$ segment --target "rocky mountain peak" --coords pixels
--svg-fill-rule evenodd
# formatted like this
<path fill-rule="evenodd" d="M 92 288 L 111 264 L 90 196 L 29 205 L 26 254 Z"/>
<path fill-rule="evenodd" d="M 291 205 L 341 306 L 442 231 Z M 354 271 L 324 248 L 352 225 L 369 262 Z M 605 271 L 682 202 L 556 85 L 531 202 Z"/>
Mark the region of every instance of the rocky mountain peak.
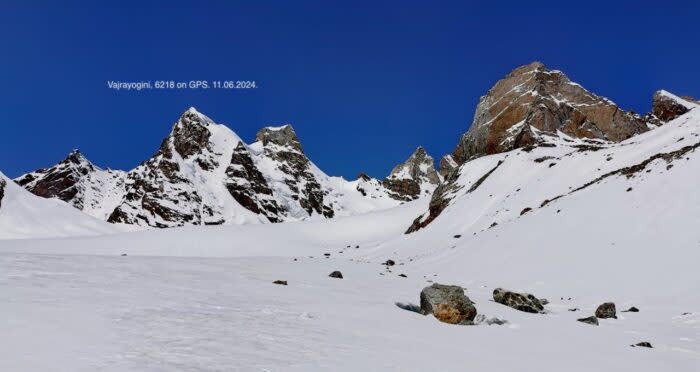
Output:
<path fill-rule="evenodd" d="M 173 127 L 171 134 L 173 140 L 174 150 L 184 158 L 201 153 L 204 149 L 209 147 L 209 141 L 211 134 L 208 128 L 213 122 L 210 118 L 198 112 L 194 107 L 191 107 L 183 113 Z"/>
<path fill-rule="evenodd" d="M 434 160 L 425 150 L 422 146 L 419 146 L 411 155 L 407 160 L 394 167 L 388 177 L 383 181 L 383 185 L 392 192 L 391 196 L 399 200 L 412 200 L 417 198 L 424 193 L 430 193 L 440 183 L 440 177 L 435 169 Z"/>
<path fill-rule="evenodd" d="M 256 135 L 256 141 L 261 141 L 264 147 L 272 144 L 284 147 L 289 147 L 302 153 L 303 153 L 303 149 L 299 140 L 292 126 L 288 124 L 277 127 L 266 127 L 260 130 Z"/>
<path fill-rule="evenodd" d="M 71 163 L 77 165 L 89 166 L 91 167 L 93 166 L 91 162 L 77 149 L 73 149 L 61 163 Z"/>
<path fill-rule="evenodd" d="M 537 71 L 546 70 L 545 66 L 542 62 L 534 61 L 530 63 L 516 68 L 507 75 L 507 78 L 531 73 Z"/>
<path fill-rule="evenodd" d="M 441 175 L 445 175 L 456 165 L 460 165 L 468 160 L 485 155 L 508 151 L 520 147 L 535 145 L 546 140 L 546 135 L 556 135 L 560 132 L 572 137 L 599 139 L 618 142 L 649 129 L 646 124 L 638 115 L 623 111 L 611 101 L 588 91 L 578 84 L 573 82 L 561 71 L 547 69 L 541 62 L 534 62 L 517 68 L 500 80 L 480 99 L 470 128 L 461 138 L 457 146 L 450 156 L 441 161 L 445 168 L 441 168 Z"/>
<path fill-rule="evenodd" d="M 659 90 L 653 95 L 652 109 L 652 113 L 654 117 L 662 122 L 668 122 L 686 113 L 692 109 L 700 105 L 696 100 L 689 96 L 681 97 L 677 96 L 665 90 Z"/>
<path fill-rule="evenodd" d="M 358 180 L 362 180 L 367 181 L 371 179 L 371 177 L 364 172 L 360 172 L 358 176 L 357 177 Z"/>

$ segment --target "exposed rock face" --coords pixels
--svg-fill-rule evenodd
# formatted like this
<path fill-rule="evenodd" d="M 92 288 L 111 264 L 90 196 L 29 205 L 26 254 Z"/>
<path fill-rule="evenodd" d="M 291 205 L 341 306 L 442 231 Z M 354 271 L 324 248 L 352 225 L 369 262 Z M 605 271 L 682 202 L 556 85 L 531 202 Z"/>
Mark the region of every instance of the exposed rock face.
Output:
<path fill-rule="evenodd" d="M 434 167 L 434 159 L 427 153 L 423 147 L 418 147 L 410 157 L 404 162 L 394 167 L 389 176 L 383 180 L 383 184 L 390 192 L 391 197 L 398 200 L 408 201 L 416 199 L 423 195 L 427 195 L 431 193 L 440 182 L 440 177 Z"/>
<path fill-rule="evenodd" d="M 176 122 L 169 136 L 163 141 L 159 150 L 154 156 L 128 173 L 126 183 L 126 194 L 122 202 L 109 216 L 108 221 L 114 223 L 121 223 L 155 227 L 171 227 L 187 225 L 221 224 L 225 222 L 224 212 L 222 207 L 225 201 L 220 198 L 226 193 L 222 183 L 216 191 L 204 186 L 227 166 L 233 147 L 239 140 L 235 134 L 216 124 L 212 120 L 198 112 L 193 108 L 189 108 Z M 213 132 L 217 132 L 218 136 L 214 136 Z"/>
<path fill-rule="evenodd" d="M 256 141 L 261 141 L 265 147 L 274 144 L 283 147 L 288 147 L 297 152 L 303 153 L 303 149 L 294 130 L 291 125 L 286 125 L 279 127 L 267 127 L 260 130 L 256 135 Z"/>
<path fill-rule="evenodd" d="M 62 200 L 87 213 L 97 218 L 106 219 L 106 217 L 121 199 L 124 193 L 125 172 L 109 170 L 103 170 L 97 167 L 88 160 L 77 150 L 73 150 L 64 160 L 49 168 L 41 169 L 23 175 L 13 180 L 18 184 L 36 195 L 47 198 L 56 198 Z"/>
<path fill-rule="evenodd" d="M 515 69 L 503 79 L 499 81 L 481 98 L 476 110 L 472 124 L 468 132 L 462 136 L 451 157 L 440 162 L 446 167 L 441 169 L 441 174 L 446 175 L 454 166 L 453 162 L 459 165 L 470 159 L 485 155 L 508 151 L 520 147 L 532 145 L 542 141 L 542 136 L 560 131 L 572 137 L 603 139 L 617 142 L 648 130 L 645 122 L 638 115 L 621 110 L 612 102 L 589 92 L 580 85 L 572 82 L 560 71 L 549 70 L 539 61 Z"/>
<path fill-rule="evenodd" d="M 652 110 L 653 117 L 664 123 L 672 120 L 688 112 L 689 110 L 698 105 L 697 101 L 691 97 L 684 97 L 682 98 L 674 95 L 664 90 L 660 90 L 655 93 L 653 97 Z"/>
<path fill-rule="evenodd" d="M 5 180 L 0 178 L 0 208 L 2 207 L 2 203 L 4 196 L 5 192 L 6 182 Z"/>
<path fill-rule="evenodd" d="M 278 196 L 282 197 L 281 203 L 294 217 L 302 217 L 302 214 L 310 215 L 317 214 L 329 218 L 333 217 L 335 212 L 333 206 L 329 203 L 325 203 L 324 198 L 331 192 L 323 189 L 318 178 L 322 174 L 307 158 L 293 129 L 289 124 L 281 127 L 270 127 L 260 130 L 255 137 L 258 142 L 250 146 L 260 152 L 263 158 L 257 164 L 267 169 L 275 170 L 276 174 L 273 178 L 272 186 Z"/>
<path fill-rule="evenodd" d="M 460 177 L 460 166 L 467 161 L 486 155 L 505 152 L 518 148 L 531 149 L 535 146 L 555 146 L 551 140 L 560 133 L 577 138 L 618 142 L 650 129 L 647 123 L 638 115 L 622 110 L 609 100 L 589 92 L 580 85 L 571 81 L 560 71 L 549 70 L 539 61 L 517 68 L 497 83 L 480 99 L 470 128 L 460 139 L 458 145 L 452 153 L 443 157 L 440 162 L 440 173 L 444 178 L 444 182 L 438 186 L 432 196 L 428 212 L 415 220 L 406 233 L 411 233 L 427 225 L 440 215 L 461 187 L 457 182 Z M 499 167 L 496 165 L 473 185 L 477 186 Z"/>
<path fill-rule="evenodd" d="M 452 171 L 456 169 L 459 165 L 452 157 L 452 155 L 445 155 L 440 159 L 439 166 L 439 173 L 442 178 L 446 179 Z"/>
<path fill-rule="evenodd" d="M 477 312 L 471 300 L 465 295 L 462 287 L 450 285 L 434 284 L 421 290 L 420 299 L 420 305 L 421 313 L 425 315 L 432 314 L 439 320 L 446 323 L 455 324 L 472 324 Z"/>
<path fill-rule="evenodd" d="M 35 194 L 44 197 L 59 198 L 96 217 L 110 222 L 162 228 L 188 225 L 233 224 L 292 221 L 314 218 L 329 218 L 339 215 L 349 215 L 387 208 L 400 204 L 380 181 L 365 175 L 357 181 L 347 181 L 339 177 L 330 177 L 317 168 L 307 157 L 294 130 L 290 125 L 264 128 L 257 133 L 255 143 L 247 145 L 230 129 L 213 121 L 193 108 L 189 108 L 176 122 L 153 156 L 129 172 L 102 170 L 92 164 L 76 150 L 54 167 L 43 169 L 21 176 L 16 182 Z M 410 173 L 423 181 L 421 177 L 432 178 L 419 167 L 419 172 Z"/>
<path fill-rule="evenodd" d="M 615 304 L 611 302 L 607 302 L 602 304 L 597 308 L 595 312 L 595 316 L 598 318 L 604 319 L 609 318 L 617 318 Z"/>
<path fill-rule="evenodd" d="M 502 288 L 496 288 L 493 293 L 493 297 L 495 302 L 508 306 L 520 311 L 532 313 L 539 313 L 545 310 L 541 300 L 537 299 L 534 295 L 525 293 L 518 293 L 506 290 Z"/>
<path fill-rule="evenodd" d="M 263 214 L 267 217 L 270 222 L 281 222 L 288 212 L 279 205 L 275 199 L 272 191 L 263 175 L 255 165 L 251 156 L 246 146 L 240 141 L 233 152 L 231 161 L 226 170 L 226 177 L 224 181 L 227 189 L 237 202 L 254 213 Z"/>

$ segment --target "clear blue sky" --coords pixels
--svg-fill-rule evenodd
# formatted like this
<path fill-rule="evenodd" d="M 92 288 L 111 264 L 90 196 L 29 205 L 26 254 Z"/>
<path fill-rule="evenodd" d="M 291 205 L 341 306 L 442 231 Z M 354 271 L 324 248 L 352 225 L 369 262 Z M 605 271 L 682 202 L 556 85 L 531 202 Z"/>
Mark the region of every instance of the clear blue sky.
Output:
<path fill-rule="evenodd" d="M 697 1 L 568 2 L 526 1 L 521 2 L 375 1 L 284 1 L 231 1 L 175 2 L 122 1 L 104 5 L 29 5 L 27 0 L 3 5 L 0 26 L 0 170 L 11 176 L 60 161 L 72 148 L 78 148 L 99 166 L 129 170 L 153 154 L 180 114 L 191 105 L 229 127 L 250 143 L 259 127 L 292 122 L 310 158 L 327 173 L 354 178 L 361 170 L 380 178 L 421 144 L 436 158 L 452 150 L 461 134 L 467 130 L 479 97 L 512 68 L 536 60 L 563 71 L 590 90 L 610 98 L 626 109 L 648 112 L 653 92 L 660 88 L 687 95 L 700 96 L 700 8 Z M 161 80 L 255 80 L 260 87 L 254 91 L 172 91 L 118 92 L 107 89 L 106 80 Z"/>

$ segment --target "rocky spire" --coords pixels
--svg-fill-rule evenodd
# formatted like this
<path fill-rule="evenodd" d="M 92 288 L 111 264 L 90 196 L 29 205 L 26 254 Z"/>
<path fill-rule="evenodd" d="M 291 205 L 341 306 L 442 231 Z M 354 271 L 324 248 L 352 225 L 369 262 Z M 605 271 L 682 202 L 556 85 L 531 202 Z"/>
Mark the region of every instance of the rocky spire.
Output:
<path fill-rule="evenodd" d="M 208 128 L 213 122 L 211 119 L 200 113 L 193 107 L 185 111 L 173 127 L 171 135 L 173 141 L 174 149 L 184 158 L 200 153 L 209 146 L 209 141 L 211 134 Z"/>
<path fill-rule="evenodd" d="M 418 198 L 421 194 L 430 193 L 439 184 L 440 178 L 435 169 L 434 163 L 434 159 L 427 153 L 423 147 L 419 146 L 406 161 L 393 168 L 389 176 L 383 180 L 383 185 L 391 192 L 391 196 L 399 200 L 412 200 Z"/>
<path fill-rule="evenodd" d="M 538 143 L 541 139 L 537 132 L 555 134 L 560 131 L 572 137 L 601 139 L 617 142 L 648 130 L 646 123 L 636 114 L 625 112 L 609 100 L 589 92 L 580 85 L 571 81 L 562 72 L 548 69 L 540 62 L 535 62 L 517 68 L 499 81 L 481 98 L 476 110 L 473 121 L 467 133 L 462 136 L 450 159 L 441 162 L 441 174 L 446 175 L 451 167 L 462 164 L 466 161 L 484 155 L 502 152 Z"/>

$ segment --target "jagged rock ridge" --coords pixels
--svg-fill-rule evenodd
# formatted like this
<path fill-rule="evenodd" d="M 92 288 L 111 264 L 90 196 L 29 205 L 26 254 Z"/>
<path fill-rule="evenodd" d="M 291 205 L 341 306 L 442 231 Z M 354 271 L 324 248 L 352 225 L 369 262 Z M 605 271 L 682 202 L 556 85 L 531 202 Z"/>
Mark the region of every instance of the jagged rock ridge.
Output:
<path fill-rule="evenodd" d="M 65 159 L 50 168 L 40 169 L 16 178 L 15 182 L 36 195 L 47 198 L 58 198 L 97 218 L 105 219 L 122 197 L 125 175 L 124 171 L 104 170 L 97 167 L 88 160 L 77 150 L 73 150 Z"/>
<path fill-rule="evenodd" d="M 257 165 L 269 175 L 272 187 L 275 191 L 278 199 L 284 209 L 292 216 L 296 218 L 302 218 L 307 216 L 320 215 L 327 218 L 332 218 L 335 213 L 334 206 L 325 197 L 331 192 L 323 188 L 319 180 L 325 176 L 308 159 L 291 125 L 285 125 L 280 127 L 269 127 L 261 129 L 256 136 L 256 142 L 250 146 L 253 152 L 257 154 Z"/>
<path fill-rule="evenodd" d="M 20 185 L 40 196 L 60 199 L 99 218 L 113 223 L 130 224 L 151 227 L 279 222 L 355 214 L 394 206 L 400 204 L 379 181 L 372 179 L 376 190 L 369 190 L 370 185 L 361 180 L 347 181 L 339 177 L 330 177 L 317 168 L 307 157 L 292 125 L 264 128 L 258 132 L 255 143 L 247 145 L 228 127 L 216 123 L 191 107 L 177 121 L 154 155 L 129 172 L 102 170 L 95 166 L 76 150 L 56 166 L 23 175 L 15 180 Z"/>

